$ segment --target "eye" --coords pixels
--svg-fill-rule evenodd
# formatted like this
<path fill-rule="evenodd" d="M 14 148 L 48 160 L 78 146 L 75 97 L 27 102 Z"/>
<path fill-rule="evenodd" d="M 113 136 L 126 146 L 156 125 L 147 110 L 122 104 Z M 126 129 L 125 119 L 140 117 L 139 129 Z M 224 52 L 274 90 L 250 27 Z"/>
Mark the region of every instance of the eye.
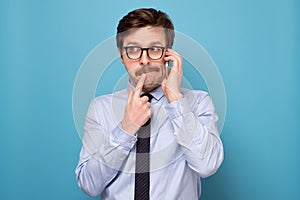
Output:
<path fill-rule="evenodd" d="M 133 47 L 135 46 L 131 47 L 127 47 L 127 51 L 130 52 L 135 53 L 133 52 L 137 52 L 141 49 L 138 47 Z"/>
<path fill-rule="evenodd" d="M 161 50 L 161 48 L 160 47 L 156 47 L 154 46 L 150 48 L 151 51 L 156 52 Z"/>

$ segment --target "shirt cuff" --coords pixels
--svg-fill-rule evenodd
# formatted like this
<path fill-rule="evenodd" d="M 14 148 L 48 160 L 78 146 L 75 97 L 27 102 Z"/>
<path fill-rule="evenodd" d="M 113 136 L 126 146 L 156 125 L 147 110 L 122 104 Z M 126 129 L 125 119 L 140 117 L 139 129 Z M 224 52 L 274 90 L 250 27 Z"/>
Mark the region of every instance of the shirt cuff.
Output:
<path fill-rule="evenodd" d="M 122 129 L 121 124 L 120 124 L 116 126 L 116 127 L 112 132 L 112 138 L 113 142 L 122 147 L 126 150 L 128 150 L 132 149 L 135 144 L 137 140 L 137 136 L 133 135 L 132 135 L 128 133 L 124 130 Z"/>
<path fill-rule="evenodd" d="M 171 103 L 166 106 L 165 108 L 170 118 L 170 119 L 174 119 L 178 117 L 183 115 L 192 111 L 191 106 L 190 107 L 189 103 L 186 98 L 183 98 L 179 100 Z"/>

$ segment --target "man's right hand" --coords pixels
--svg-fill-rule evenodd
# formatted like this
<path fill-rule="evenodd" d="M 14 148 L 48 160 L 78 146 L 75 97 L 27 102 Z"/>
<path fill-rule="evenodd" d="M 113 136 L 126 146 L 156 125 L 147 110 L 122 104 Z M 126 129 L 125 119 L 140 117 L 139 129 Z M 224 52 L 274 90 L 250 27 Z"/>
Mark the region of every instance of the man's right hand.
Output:
<path fill-rule="evenodd" d="M 142 74 L 136 86 L 135 90 L 134 92 L 130 86 L 128 89 L 128 94 L 127 105 L 126 105 L 124 117 L 122 121 L 122 128 L 129 133 L 134 135 L 139 129 L 140 127 L 146 123 L 151 116 L 151 105 L 148 101 L 148 97 L 146 96 L 141 97 L 140 95 L 141 95 L 144 84 L 146 78 L 146 74 Z"/>

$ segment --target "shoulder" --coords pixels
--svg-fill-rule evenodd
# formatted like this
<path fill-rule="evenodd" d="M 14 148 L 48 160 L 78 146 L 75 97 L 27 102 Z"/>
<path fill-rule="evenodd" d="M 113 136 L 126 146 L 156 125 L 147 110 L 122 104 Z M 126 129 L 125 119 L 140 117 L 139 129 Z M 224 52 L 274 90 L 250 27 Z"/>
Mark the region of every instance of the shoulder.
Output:
<path fill-rule="evenodd" d="M 96 115 L 99 122 L 101 121 L 101 124 L 110 123 L 105 121 L 113 119 L 120 115 L 120 111 L 124 110 L 127 100 L 127 90 L 122 90 L 111 94 L 107 94 L 95 97 L 91 102 L 89 108 L 88 113 L 90 114 Z"/>
<path fill-rule="evenodd" d="M 107 94 L 95 97 L 91 102 L 90 105 L 89 110 L 94 112 L 98 114 L 100 119 L 101 118 L 106 117 L 108 118 L 117 114 L 115 113 L 119 113 L 124 110 L 127 102 L 127 97 L 128 93 L 127 89 L 123 89 L 125 90 L 118 91 L 111 94 Z"/>
<path fill-rule="evenodd" d="M 123 101 L 127 99 L 127 95 L 128 95 L 127 89 L 122 89 L 124 90 L 117 91 L 113 93 L 109 94 L 105 94 L 100 96 L 95 97 L 92 101 L 96 104 L 98 105 L 99 104 L 105 104 L 110 103 L 116 101 Z"/>
<path fill-rule="evenodd" d="M 181 91 L 184 97 L 188 99 L 188 100 L 201 101 L 206 98 L 209 98 L 209 96 L 208 92 L 200 90 L 194 90 L 185 88 L 181 88 Z"/>

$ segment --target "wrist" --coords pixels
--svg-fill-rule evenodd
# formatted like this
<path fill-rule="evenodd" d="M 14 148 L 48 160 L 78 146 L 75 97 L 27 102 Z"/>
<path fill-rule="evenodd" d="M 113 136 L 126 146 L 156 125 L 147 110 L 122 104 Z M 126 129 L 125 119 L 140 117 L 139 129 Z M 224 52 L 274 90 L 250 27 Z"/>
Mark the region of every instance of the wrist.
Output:
<path fill-rule="evenodd" d="M 134 135 L 135 135 L 137 131 L 138 131 L 140 127 L 132 123 L 128 123 L 128 122 L 124 120 L 124 121 L 121 122 L 122 125 L 122 129 L 129 133 L 129 134 Z"/>
<path fill-rule="evenodd" d="M 173 93 L 166 95 L 167 98 L 170 104 L 171 103 L 177 101 L 183 98 L 183 94 L 180 92 L 176 92 L 178 93 Z"/>

